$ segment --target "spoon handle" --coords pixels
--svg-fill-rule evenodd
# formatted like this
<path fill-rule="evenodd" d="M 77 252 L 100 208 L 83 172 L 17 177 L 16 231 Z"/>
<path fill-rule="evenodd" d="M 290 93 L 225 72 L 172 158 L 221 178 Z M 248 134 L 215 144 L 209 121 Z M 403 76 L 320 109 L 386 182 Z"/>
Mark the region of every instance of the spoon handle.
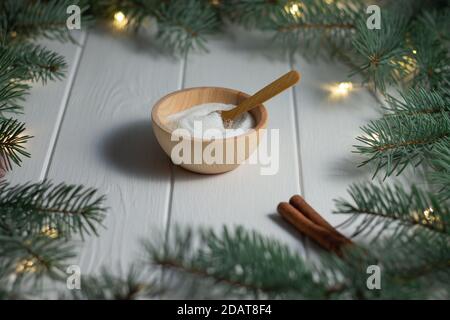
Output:
<path fill-rule="evenodd" d="M 241 102 L 241 103 L 234 108 L 230 110 L 221 112 L 222 119 L 225 121 L 229 121 L 234 119 L 241 114 L 248 111 L 253 108 L 261 104 L 292 86 L 298 82 L 300 78 L 300 74 L 296 71 L 292 70 L 266 86 L 255 94 Z"/>

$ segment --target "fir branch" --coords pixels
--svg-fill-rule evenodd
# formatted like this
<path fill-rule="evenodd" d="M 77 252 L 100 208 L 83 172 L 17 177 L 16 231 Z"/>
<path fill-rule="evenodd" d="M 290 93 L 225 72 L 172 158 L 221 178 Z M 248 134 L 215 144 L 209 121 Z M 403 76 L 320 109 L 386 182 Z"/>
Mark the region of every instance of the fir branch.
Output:
<path fill-rule="evenodd" d="M 72 247 L 62 240 L 57 240 L 41 235 L 22 236 L 16 235 L 9 236 L 0 232 L 0 254 L 1 260 L 13 261 L 14 271 L 18 276 L 26 276 L 32 274 L 33 277 L 47 276 L 56 279 L 64 272 L 65 261 L 75 256 Z"/>
<path fill-rule="evenodd" d="M 16 64 L 16 60 L 12 51 L 3 47 L 0 47 L 0 111 L 1 115 L 6 112 L 19 112 L 21 108 L 18 102 L 24 99 L 24 97 L 27 93 L 29 86 L 21 82 L 25 78 L 26 70 L 20 67 Z"/>
<path fill-rule="evenodd" d="M 430 284 L 438 285 L 441 283 L 449 283 L 450 279 L 450 252 L 449 248 L 448 237 L 442 236 L 430 237 L 428 233 L 424 232 L 417 232 L 412 236 L 406 236 L 395 241 L 391 244 L 390 251 L 396 250 L 398 254 L 396 258 L 392 256 L 388 258 L 387 270 L 394 279 L 402 284 L 406 282 L 415 280 L 426 281 Z"/>
<path fill-rule="evenodd" d="M 450 200 L 450 144 L 447 140 L 447 143 L 441 143 L 435 146 L 432 151 L 430 156 L 432 168 L 435 170 L 430 173 L 430 179 L 436 188 L 438 196 L 444 201 Z"/>
<path fill-rule="evenodd" d="M 446 30 L 450 30 L 450 8 L 448 7 L 437 11 L 439 10 L 425 11 L 422 15 L 418 17 L 418 22 L 421 27 L 425 28 L 425 32 L 432 38 L 441 43 L 448 46 L 450 43 L 450 36 Z"/>
<path fill-rule="evenodd" d="M 90 16 L 86 13 L 87 7 L 83 5 L 85 1 L 59 0 L 38 1 L 20 0 L 4 0 L 0 5 L 0 31 L 7 36 L 9 41 L 19 41 L 33 39 L 40 37 L 62 41 L 70 40 L 74 42 L 66 25 L 68 15 L 66 11 L 70 5 L 80 5 L 82 23 L 85 24 L 89 22 Z"/>
<path fill-rule="evenodd" d="M 80 186 L 60 184 L 55 186 L 50 182 L 47 181 L 39 183 L 31 183 L 15 186 L 11 186 L 7 183 L 0 184 L 0 209 L 3 216 L 3 220 L 0 224 L 0 228 L 9 235 L 22 234 L 41 234 L 44 227 L 49 227 L 54 228 L 58 234 L 64 237 L 68 237 L 73 233 L 78 233 L 82 236 L 85 234 L 97 233 L 97 228 L 101 223 L 104 217 L 105 210 L 102 206 L 105 197 L 98 197 L 94 189 L 87 189 Z"/>
<path fill-rule="evenodd" d="M 395 234 L 400 233 L 406 229 L 412 230 L 417 227 L 426 229 L 436 233 L 442 233 L 450 236 L 450 212 L 448 204 L 442 201 L 431 193 L 423 191 L 414 186 L 412 186 L 410 191 L 406 191 L 402 186 L 396 185 L 392 187 L 384 184 L 380 186 L 369 183 L 367 184 L 355 184 L 350 187 L 349 193 L 354 203 L 341 199 L 336 201 L 336 213 L 352 214 L 348 221 L 347 225 L 356 222 L 356 217 L 363 216 L 363 220 L 358 222 L 354 236 L 361 234 L 367 235 L 378 230 L 374 239 L 377 239 L 381 234 L 390 230 Z"/>
<path fill-rule="evenodd" d="M 129 270 L 125 276 L 120 276 L 114 275 L 105 268 L 102 269 L 99 276 L 90 276 L 83 279 L 83 284 L 81 290 L 75 290 L 71 292 L 74 299 L 115 300 L 135 300 L 145 298 L 155 298 L 160 292 L 156 289 L 156 285 L 152 282 L 148 283 L 142 280 L 142 273 L 138 272 L 136 267 L 131 266 Z"/>
<path fill-rule="evenodd" d="M 23 145 L 25 143 L 32 137 L 24 134 L 25 129 L 24 124 L 12 119 L 0 119 L 0 156 L 3 160 L 4 166 L 5 164 L 5 169 L 10 170 L 12 167 L 12 163 L 13 163 L 19 166 L 22 160 L 21 157 L 29 157 L 30 155 L 25 149 Z"/>
<path fill-rule="evenodd" d="M 235 23 L 240 24 L 247 28 L 261 28 L 261 26 L 265 26 L 267 22 L 274 14 L 283 10 L 292 1 L 288 0 L 256 0 L 252 1 L 244 0 L 230 0 L 226 1 L 219 1 L 218 7 L 225 17 Z"/>
<path fill-rule="evenodd" d="M 40 284 L 43 279 L 47 279 L 61 281 L 66 278 L 65 269 L 69 260 L 75 257 L 75 253 L 74 248 L 62 239 L 55 239 L 41 234 L 37 235 L 9 235 L 5 234 L 0 229 L 0 270 L 0 289 L 0 297 L 3 299 L 16 299 L 33 298 L 42 293 Z"/>
<path fill-rule="evenodd" d="M 381 28 L 372 30 L 367 28 L 365 20 L 360 20 L 357 24 L 357 30 L 355 39 L 353 41 L 353 46 L 357 54 L 357 58 L 360 64 L 356 71 L 364 75 L 366 82 L 374 82 L 375 88 L 384 92 L 387 85 L 399 82 L 406 74 L 405 62 L 402 61 L 409 51 L 405 48 L 404 37 L 408 24 L 409 16 L 395 12 L 388 11 L 381 15 Z"/>
<path fill-rule="evenodd" d="M 168 1 L 142 0 L 116 0 L 114 1 L 96 1 L 92 2 L 92 12 L 97 16 L 106 17 L 111 18 L 117 11 L 121 11 L 127 16 L 128 22 L 127 26 L 136 30 L 142 26 L 146 18 L 154 18 L 158 24 L 157 39 L 161 45 L 170 49 L 174 52 L 184 54 L 194 48 L 205 49 L 206 36 L 215 33 L 220 29 L 221 19 L 217 9 L 207 1 L 201 0 L 172 0 Z"/>
<path fill-rule="evenodd" d="M 254 232 L 249 232 L 239 227 L 231 232 L 225 227 L 219 235 L 210 230 L 204 230 L 200 232 L 200 238 L 193 237 L 192 230 L 185 231 L 178 229 L 168 245 L 163 247 L 147 242 L 146 247 L 152 265 L 162 266 L 167 272 L 171 271 L 171 277 L 168 273 L 164 278 L 163 290 L 170 292 L 177 287 L 180 295 L 189 291 L 190 296 L 207 292 L 210 299 L 214 293 L 205 288 L 213 285 L 219 296 L 237 297 L 242 296 L 258 298 L 265 297 L 273 298 L 278 297 L 321 297 L 328 288 L 326 284 L 314 281 L 312 274 L 300 257 L 278 242 L 264 237 Z M 195 252 L 193 245 L 194 241 L 199 241 L 199 250 Z"/>
<path fill-rule="evenodd" d="M 321 257 L 321 262 L 324 268 L 322 276 L 331 273 L 340 280 L 341 290 L 336 297 L 347 299 L 415 299 L 444 298 L 450 293 L 450 287 L 441 284 L 449 280 L 450 272 L 448 265 L 449 258 L 448 241 L 448 236 L 440 233 L 435 234 L 431 238 L 428 229 L 418 228 L 412 232 L 408 227 L 403 231 L 391 234 L 386 233 L 376 241 L 372 242 L 369 246 L 346 250 L 343 259 L 331 256 Z M 379 266 L 381 273 L 381 290 L 368 290 L 366 285 L 367 281 L 367 270 L 368 266 Z"/>
<path fill-rule="evenodd" d="M 364 145 L 355 145 L 356 152 L 370 157 L 362 162 L 361 166 L 373 162 L 377 163 L 374 177 L 380 169 L 384 168 L 386 177 L 397 171 L 397 175 L 401 173 L 407 166 L 411 164 L 415 166 L 419 165 L 436 144 L 446 141 L 450 138 L 450 117 L 446 112 L 433 115 L 425 114 L 418 116 L 411 116 L 401 115 L 394 117 L 386 117 L 376 121 L 372 121 L 367 125 L 361 128 L 364 134 L 356 138 Z"/>
<path fill-rule="evenodd" d="M 339 4 L 334 2 L 328 3 L 325 1 L 305 1 L 300 3 L 290 2 L 281 10 L 277 11 L 272 18 L 274 23 L 280 23 L 276 29 L 277 32 L 290 32 L 301 29 L 320 30 L 356 30 L 355 21 L 361 16 L 358 13 L 362 8 L 358 2 L 350 2 L 343 4 Z M 296 3 L 297 7 L 293 7 Z"/>
<path fill-rule="evenodd" d="M 11 280 L 11 275 L 14 269 L 12 265 L 11 261 L 7 261 L 3 259 L 0 259 L 0 300 L 12 299 L 16 299 L 21 297 L 23 293 L 18 291 L 16 286 L 14 286 Z"/>
<path fill-rule="evenodd" d="M 385 116 L 411 115 L 410 116 L 425 114 L 439 114 L 443 112 L 450 113 L 450 99 L 445 96 L 445 89 L 444 93 L 435 91 L 430 91 L 424 88 L 418 87 L 420 88 L 411 89 L 404 93 L 400 92 L 401 100 L 389 95 L 388 95 L 386 100 L 389 105 L 384 109 L 388 112 Z"/>
<path fill-rule="evenodd" d="M 355 33 L 356 25 L 357 21 L 361 18 L 364 11 L 361 2 L 355 1 L 350 1 L 343 3 L 320 1 L 304 1 L 300 2 L 289 2 L 283 7 L 273 13 L 266 24 L 262 26 L 262 30 L 275 32 L 275 38 L 281 41 L 284 46 L 293 50 L 299 50 L 301 47 L 303 54 L 307 50 L 312 53 L 316 54 L 320 48 L 330 48 L 327 43 L 331 38 L 333 46 L 340 48 L 349 48 L 352 39 Z"/>
<path fill-rule="evenodd" d="M 67 65 L 63 57 L 56 53 L 38 45 L 28 44 L 26 43 L 17 45 L 12 48 L 15 56 L 15 60 L 14 67 L 23 70 L 25 74 L 21 76 L 27 80 L 36 81 L 41 81 L 45 84 L 49 80 L 61 79 L 66 71 Z"/>
<path fill-rule="evenodd" d="M 156 243 L 147 242 L 146 250 L 149 252 L 151 263 L 164 268 L 163 280 L 161 284 L 165 298 L 279 298 L 361 299 L 424 298 L 436 296 L 433 291 L 441 280 L 448 279 L 448 237 L 439 232 L 435 237 L 423 238 L 418 236 L 412 238 L 404 234 L 395 236 L 401 241 L 393 242 L 394 235 L 369 247 L 347 247 L 342 258 L 332 255 L 321 255 L 320 267 L 308 266 L 305 261 L 278 242 L 238 227 L 232 232 L 225 228 L 220 234 L 210 230 L 201 230 L 199 238 L 195 237 L 192 229 L 176 230 L 168 245 L 162 247 Z M 383 271 L 382 277 L 383 281 L 382 290 L 369 290 L 366 285 L 367 277 L 367 267 L 371 265 L 378 265 Z M 448 288 L 444 288 L 444 294 L 448 292 Z M 416 250 L 416 255 L 411 253 Z"/>
<path fill-rule="evenodd" d="M 429 90 L 433 90 L 450 87 L 450 54 L 448 44 L 444 44 L 437 34 L 430 34 L 428 27 L 429 26 L 423 25 L 428 23 L 428 19 L 418 21 L 411 32 L 413 52 L 414 52 L 413 57 L 415 61 L 414 67 L 416 69 L 413 81 L 414 85 L 420 85 L 429 89 Z"/>
<path fill-rule="evenodd" d="M 159 9 L 163 2 L 158 0 L 95 0 L 89 2 L 90 10 L 94 16 L 103 18 L 112 19 L 118 11 L 124 13 L 128 20 L 128 26 L 132 26 L 136 29 L 140 28 L 145 18 L 156 16 Z"/>
<path fill-rule="evenodd" d="M 162 44 L 170 48 L 176 52 L 185 53 L 196 47 L 206 49 L 205 44 L 205 36 L 216 33 L 219 30 L 221 19 L 214 7 L 202 0 L 175 0 L 167 2 L 163 2 L 156 14 L 156 18 L 158 22 L 158 31 L 157 38 Z"/>

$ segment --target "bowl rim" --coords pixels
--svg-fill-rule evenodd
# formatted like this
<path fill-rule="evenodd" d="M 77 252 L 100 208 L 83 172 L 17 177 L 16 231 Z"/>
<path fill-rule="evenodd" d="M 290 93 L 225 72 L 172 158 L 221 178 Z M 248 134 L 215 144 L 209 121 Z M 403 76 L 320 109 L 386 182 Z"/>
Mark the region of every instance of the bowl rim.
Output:
<path fill-rule="evenodd" d="M 202 89 L 216 89 L 225 90 L 237 95 L 241 95 L 247 98 L 251 96 L 246 93 L 239 90 L 229 88 L 213 86 L 201 86 L 199 87 L 193 87 L 177 90 L 169 93 L 164 96 L 157 101 L 153 106 L 151 113 L 151 117 L 153 124 L 156 124 L 160 129 L 171 135 L 173 130 L 171 130 L 166 126 L 162 124 L 157 114 L 158 109 L 162 104 L 165 100 L 173 96 L 182 92 L 197 90 Z M 255 133 L 261 129 L 266 128 L 268 119 L 268 113 L 266 108 L 263 103 L 256 108 L 260 109 L 261 114 L 261 118 L 254 128 L 244 133 L 239 135 L 226 138 L 219 138 L 201 139 L 193 136 L 187 137 L 183 137 L 196 141 L 202 141 L 209 142 L 207 141 L 229 140 L 249 136 Z"/>

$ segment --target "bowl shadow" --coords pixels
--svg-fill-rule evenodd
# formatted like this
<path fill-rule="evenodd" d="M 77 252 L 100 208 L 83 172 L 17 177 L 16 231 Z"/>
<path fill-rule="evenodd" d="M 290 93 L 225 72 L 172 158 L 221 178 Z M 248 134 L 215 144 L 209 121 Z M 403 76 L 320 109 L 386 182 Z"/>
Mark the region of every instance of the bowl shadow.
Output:
<path fill-rule="evenodd" d="M 119 127 L 113 129 L 107 133 L 100 143 L 102 156 L 107 165 L 123 173 L 134 177 L 143 179 L 154 178 L 166 178 L 170 179 L 171 169 L 171 164 L 170 160 L 165 154 L 158 143 L 152 129 L 152 125 L 150 120 L 139 120 L 126 123 Z"/>

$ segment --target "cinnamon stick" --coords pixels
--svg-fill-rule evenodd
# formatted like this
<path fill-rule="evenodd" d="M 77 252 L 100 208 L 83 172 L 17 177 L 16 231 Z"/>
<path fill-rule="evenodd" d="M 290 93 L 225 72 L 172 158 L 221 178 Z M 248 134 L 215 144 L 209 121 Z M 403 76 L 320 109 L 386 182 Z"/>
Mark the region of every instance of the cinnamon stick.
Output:
<path fill-rule="evenodd" d="M 303 214 L 303 215 L 314 223 L 334 234 L 337 237 L 341 239 L 344 243 L 348 244 L 352 244 L 352 241 L 343 235 L 332 226 L 312 207 L 308 204 L 304 198 L 299 195 L 295 195 L 290 198 L 289 203 Z"/>
<path fill-rule="evenodd" d="M 286 202 L 282 202 L 278 205 L 277 209 L 281 216 L 291 223 L 296 229 L 314 241 L 323 248 L 328 251 L 333 252 L 339 256 L 343 256 L 342 255 L 341 247 L 348 243 L 340 237 L 334 233 L 308 219 L 305 215 L 290 204 Z"/>

